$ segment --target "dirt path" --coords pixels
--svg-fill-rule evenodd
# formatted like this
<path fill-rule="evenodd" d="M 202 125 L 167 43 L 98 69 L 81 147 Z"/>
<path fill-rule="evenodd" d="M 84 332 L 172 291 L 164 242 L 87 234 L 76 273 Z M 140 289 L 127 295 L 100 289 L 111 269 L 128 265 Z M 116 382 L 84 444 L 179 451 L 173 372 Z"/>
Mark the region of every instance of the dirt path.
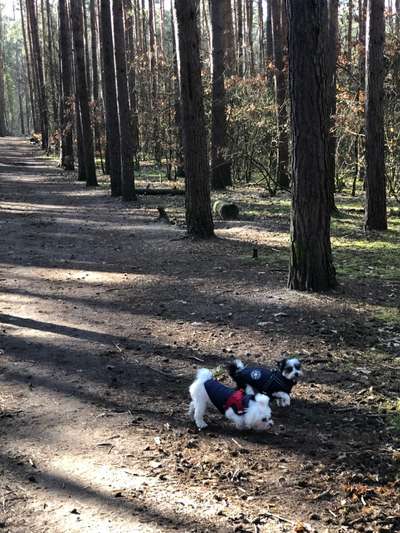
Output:
<path fill-rule="evenodd" d="M 18 532 L 247 531 L 279 532 L 288 531 L 399 531 L 395 441 L 377 404 L 383 394 L 375 381 L 385 380 L 385 395 L 399 393 L 393 371 L 382 362 L 379 372 L 363 355 L 348 324 L 355 324 L 361 341 L 370 328 L 360 300 L 339 294 L 328 297 L 293 294 L 285 289 L 285 272 L 278 269 L 262 269 L 250 260 L 252 238 L 274 243 L 274 227 L 232 223 L 218 227 L 219 238 L 209 243 L 182 240 L 183 230 L 177 226 L 155 224 L 157 199 L 144 199 L 140 205 L 127 205 L 109 197 L 105 189 L 89 190 L 64 175 L 22 139 L 0 139 L 1 234 L 0 285 L 0 531 Z M 266 435 L 240 434 L 214 416 L 209 429 L 199 435 L 187 417 L 188 387 L 197 366 L 217 367 L 232 354 L 270 365 L 284 351 L 301 353 L 308 373 L 305 382 L 296 388 L 294 405 L 290 410 L 274 409 L 275 429 Z"/>

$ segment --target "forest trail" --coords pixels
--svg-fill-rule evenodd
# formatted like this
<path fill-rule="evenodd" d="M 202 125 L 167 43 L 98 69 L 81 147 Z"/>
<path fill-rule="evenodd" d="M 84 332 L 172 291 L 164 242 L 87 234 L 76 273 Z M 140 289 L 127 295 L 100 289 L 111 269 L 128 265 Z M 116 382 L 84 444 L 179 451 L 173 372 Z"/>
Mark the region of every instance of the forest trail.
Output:
<path fill-rule="evenodd" d="M 0 139 L 1 281 L 0 338 L 0 530 L 12 532 L 54 532 L 257 531 L 264 532 L 303 531 L 340 531 L 348 519 L 347 531 L 355 531 L 360 523 L 358 504 L 345 487 L 367 478 L 381 488 L 388 514 L 395 514 L 394 464 L 391 458 L 391 441 L 374 406 L 360 400 L 366 376 L 347 378 L 347 370 L 340 370 L 334 349 L 327 340 L 305 336 L 332 318 L 338 330 L 361 315 L 359 303 L 356 311 L 339 296 L 300 295 L 285 290 L 285 272 L 263 270 L 243 257 L 252 252 L 248 242 L 239 241 L 236 224 L 218 227 L 219 238 L 209 243 L 181 239 L 184 233 L 179 227 L 155 223 L 156 209 L 152 199 L 143 199 L 141 204 L 123 204 L 101 188 L 93 190 L 63 174 L 56 165 L 22 139 Z M 239 434 L 213 414 L 210 429 L 198 435 L 187 415 L 189 385 L 198 366 L 216 367 L 233 354 L 269 365 L 283 352 L 302 351 L 307 373 L 306 381 L 296 388 L 293 409 L 274 409 L 275 429 L 266 435 Z M 369 492 L 360 490 L 370 509 Z M 347 515 L 341 511 L 348 496 Z"/>

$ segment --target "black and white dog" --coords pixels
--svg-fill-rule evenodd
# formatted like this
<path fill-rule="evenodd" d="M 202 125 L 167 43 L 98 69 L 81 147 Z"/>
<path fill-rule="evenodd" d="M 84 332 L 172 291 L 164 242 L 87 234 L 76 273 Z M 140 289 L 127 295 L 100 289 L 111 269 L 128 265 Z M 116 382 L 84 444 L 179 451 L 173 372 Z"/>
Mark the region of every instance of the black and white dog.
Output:
<path fill-rule="evenodd" d="M 260 431 L 268 430 L 273 424 L 271 417 L 271 410 L 269 406 L 269 397 L 260 393 L 253 393 L 248 394 L 241 390 L 234 389 L 226 386 L 214 379 L 213 375 L 210 370 L 203 368 L 198 370 L 195 381 L 191 385 L 189 391 L 192 399 L 189 410 L 189 414 L 193 417 L 198 429 L 203 429 L 207 427 L 204 417 L 207 407 L 212 404 L 229 420 L 233 422 L 238 429 L 254 429 Z"/>
<path fill-rule="evenodd" d="M 230 363 L 228 367 L 229 374 L 236 383 L 238 388 L 246 390 L 246 392 L 255 391 L 266 395 L 270 398 L 276 399 L 278 406 L 283 407 L 289 406 L 291 401 L 290 397 L 290 393 L 293 387 L 302 375 L 301 362 L 296 358 L 287 358 L 278 362 L 278 370 L 272 370 L 261 367 L 246 367 L 241 360 L 237 359 Z"/>

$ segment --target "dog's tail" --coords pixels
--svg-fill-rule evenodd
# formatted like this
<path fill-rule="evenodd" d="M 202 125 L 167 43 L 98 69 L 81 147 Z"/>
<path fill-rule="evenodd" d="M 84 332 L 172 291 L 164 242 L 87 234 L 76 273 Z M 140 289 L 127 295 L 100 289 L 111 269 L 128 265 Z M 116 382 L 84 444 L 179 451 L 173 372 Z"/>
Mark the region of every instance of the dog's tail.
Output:
<path fill-rule="evenodd" d="M 236 381 L 237 375 L 238 372 L 242 370 L 245 366 L 241 360 L 239 359 L 235 359 L 228 364 L 227 369 L 229 374 L 234 381 Z"/>
<path fill-rule="evenodd" d="M 209 369 L 205 368 L 202 368 L 197 371 L 196 379 L 201 382 L 203 383 L 213 378 L 213 374 L 212 373 Z"/>

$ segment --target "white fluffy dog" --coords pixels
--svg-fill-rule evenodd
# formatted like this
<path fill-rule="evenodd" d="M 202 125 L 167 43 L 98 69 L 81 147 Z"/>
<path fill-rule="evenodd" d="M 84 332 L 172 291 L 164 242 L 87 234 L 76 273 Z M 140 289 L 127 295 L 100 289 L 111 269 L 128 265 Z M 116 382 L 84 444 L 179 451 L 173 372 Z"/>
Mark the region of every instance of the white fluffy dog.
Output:
<path fill-rule="evenodd" d="M 203 429 L 207 427 L 204 417 L 207 407 L 212 404 L 229 420 L 233 422 L 238 429 L 253 429 L 258 431 L 262 431 L 266 430 L 272 426 L 271 411 L 268 396 L 259 393 L 255 394 L 250 394 L 243 391 L 227 387 L 213 378 L 211 371 L 205 368 L 198 370 L 196 378 L 189 389 L 192 400 L 190 404 L 189 413 L 194 419 L 198 429 Z"/>

